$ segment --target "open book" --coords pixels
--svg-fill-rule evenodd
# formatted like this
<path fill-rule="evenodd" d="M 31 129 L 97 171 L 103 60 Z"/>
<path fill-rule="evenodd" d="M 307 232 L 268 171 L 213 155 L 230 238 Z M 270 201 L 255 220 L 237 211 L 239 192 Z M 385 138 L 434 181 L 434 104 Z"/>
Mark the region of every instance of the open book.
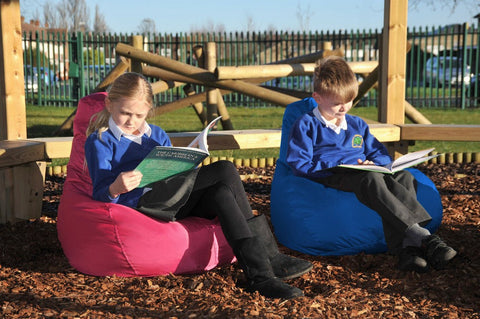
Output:
<path fill-rule="evenodd" d="M 427 161 L 440 155 L 439 154 L 427 156 L 425 156 L 435 149 L 433 148 L 406 154 L 400 157 L 386 166 L 371 165 L 353 164 L 354 165 L 344 164 L 337 166 L 342 167 L 362 170 L 373 171 L 391 174 L 409 167 L 411 167 L 423 162 Z"/>
<path fill-rule="evenodd" d="M 221 116 L 210 122 L 204 130 L 186 147 L 160 146 L 155 147 L 135 169 L 140 171 L 143 175 L 140 185 L 137 187 L 143 187 L 157 181 L 162 180 L 177 174 L 196 168 L 205 158 L 209 156 L 207 138 L 210 131 L 221 117 Z"/>

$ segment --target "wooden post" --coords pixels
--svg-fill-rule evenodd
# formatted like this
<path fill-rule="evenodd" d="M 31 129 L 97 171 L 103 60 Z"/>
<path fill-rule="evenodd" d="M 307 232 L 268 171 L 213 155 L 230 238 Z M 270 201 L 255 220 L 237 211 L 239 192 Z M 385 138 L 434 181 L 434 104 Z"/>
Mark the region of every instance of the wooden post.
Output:
<path fill-rule="evenodd" d="M 218 117 L 218 95 L 216 91 L 216 88 L 207 86 L 205 89 L 207 93 L 207 121 L 209 122 Z M 216 47 L 214 42 L 207 42 L 206 46 L 205 67 L 208 71 L 213 73 L 216 67 Z"/>
<path fill-rule="evenodd" d="M 222 96 L 219 89 L 214 89 L 210 92 L 207 88 L 207 119 L 209 115 L 208 109 L 209 105 L 208 101 L 211 99 L 212 103 L 214 102 L 216 104 L 212 104 L 212 115 L 208 121 L 212 120 L 216 117 L 215 110 L 222 116 L 221 120 L 222 126 L 224 130 L 233 130 L 233 126 L 227 109 Z M 214 72 L 217 67 L 216 60 L 217 60 L 216 53 L 216 44 L 213 42 L 207 42 L 207 55 L 206 61 L 207 71 Z"/>
<path fill-rule="evenodd" d="M 379 121 L 383 123 L 394 124 L 404 124 L 405 81 L 407 38 L 407 18 L 408 0 L 385 0 L 384 24 L 382 38 L 379 87 L 380 91 Z"/>
<path fill-rule="evenodd" d="M 208 124 L 207 120 L 207 116 L 202 103 L 200 102 L 196 102 L 198 103 L 193 103 L 192 106 L 194 109 L 204 128 Z M 196 93 L 193 87 L 190 83 L 188 83 L 183 87 L 184 93 L 188 96 L 194 96 Z"/>
<path fill-rule="evenodd" d="M 379 89 L 380 102 L 379 107 L 379 121 L 383 123 L 394 124 L 404 124 L 405 118 L 405 82 L 406 62 L 407 40 L 407 22 L 408 0 L 384 0 L 384 24 L 381 45 L 381 51 Z M 387 146 L 391 155 L 395 158 L 408 152 L 408 143 L 400 141 Z"/>
<path fill-rule="evenodd" d="M 23 139 L 27 138 L 26 123 L 25 87 L 24 80 L 22 38 L 20 12 L 20 5 L 18 0 L 0 1 L 0 60 L 0 140 L 8 140 Z"/>
<path fill-rule="evenodd" d="M 143 50 L 143 36 L 141 35 L 135 35 L 131 37 L 131 42 L 132 46 L 138 49 Z M 133 59 L 131 61 L 130 71 L 142 74 L 142 65 L 140 61 Z"/>

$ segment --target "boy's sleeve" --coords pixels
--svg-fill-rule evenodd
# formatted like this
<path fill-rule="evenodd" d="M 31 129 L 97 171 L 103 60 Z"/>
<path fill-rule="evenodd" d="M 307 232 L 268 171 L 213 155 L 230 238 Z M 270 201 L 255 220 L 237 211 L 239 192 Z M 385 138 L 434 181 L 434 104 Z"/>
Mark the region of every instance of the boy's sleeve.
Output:
<path fill-rule="evenodd" d="M 85 155 L 89 171 L 93 186 L 93 193 L 92 195 L 93 199 L 98 201 L 116 203 L 120 197 L 113 198 L 110 196 L 109 189 L 110 184 L 116 179 L 116 175 L 111 170 L 111 162 L 113 154 L 112 148 L 92 134 L 90 135 L 85 144 Z"/>
<path fill-rule="evenodd" d="M 320 160 L 313 152 L 314 138 L 313 138 L 317 133 L 314 125 L 310 125 L 307 121 L 298 120 L 292 127 L 290 135 L 286 157 L 286 161 L 295 175 L 313 179 L 324 177 L 330 175 L 331 173 L 323 169 L 331 168 L 336 166 L 340 163 Z"/>
<path fill-rule="evenodd" d="M 371 161 L 378 165 L 382 166 L 387 165 L 392 162 L 392 158 L 390 156 L 385 146 L 374 136 L 370 132 L 369 128 L 367 124 L 365 124 L 365 132 L 364 137 L 365 149 L 364 153 L 366 157 L 366 159 Z"/>

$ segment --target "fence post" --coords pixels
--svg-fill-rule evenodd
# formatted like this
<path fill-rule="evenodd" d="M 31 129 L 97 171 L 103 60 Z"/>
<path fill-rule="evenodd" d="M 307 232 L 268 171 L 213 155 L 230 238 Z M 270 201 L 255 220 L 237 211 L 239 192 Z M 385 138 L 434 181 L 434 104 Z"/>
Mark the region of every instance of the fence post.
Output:
<path fill-rule="evenodd" d="M 465 109 L 466 101 L 466 85 L 464 81 L 466 75 L 465 72 L 467 64 L 467 39 L 468 23 L 463 23 L 462 26 L 462 47 L 461 45 L 462 51 L 462 56 L 461 61 L 462 59 L 461 68 L 461 93 L 460 91 L 461 97 L 461 109 L 463 110 Z"/>

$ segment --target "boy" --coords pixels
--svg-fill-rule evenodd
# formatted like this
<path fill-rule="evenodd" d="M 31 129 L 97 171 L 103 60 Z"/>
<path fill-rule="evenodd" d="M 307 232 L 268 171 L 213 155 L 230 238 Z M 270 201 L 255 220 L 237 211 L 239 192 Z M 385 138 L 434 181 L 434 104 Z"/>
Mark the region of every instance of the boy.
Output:
<path fill-rule="evenodd" d="M 291 131 L 286 160 L 295 175 L 305 177 L 330 187 L 349 192 L 354 192 L 359 201 L 377 212 L 382 219 L 385 239 L 390 252 L 398 255 L 398 268 L 402 270 L 412 270 L 418 272 L 426 272 L 430 266 L 436 269 L 442 269 L 455 257 L 456 251 L 444 243 L 437 235 L 433 235 L 424 227 L 432 218 L 416 199 L 416 182 L 412 174 L 404 170 L 392 175 L 388 174 L 335 167 L 341 164 L 365 164 L 386 165 L 392 161 L 386 149 L 369 131 L 368 125 L 358 117 L 347 114 L 358 92 L 358 85 L 355 75 L 344 59 L 333 56 L 318 61 L 314 73 L 314 91 L 312 96 L 318 107 L 300 117 L 293 126 Z"/>

